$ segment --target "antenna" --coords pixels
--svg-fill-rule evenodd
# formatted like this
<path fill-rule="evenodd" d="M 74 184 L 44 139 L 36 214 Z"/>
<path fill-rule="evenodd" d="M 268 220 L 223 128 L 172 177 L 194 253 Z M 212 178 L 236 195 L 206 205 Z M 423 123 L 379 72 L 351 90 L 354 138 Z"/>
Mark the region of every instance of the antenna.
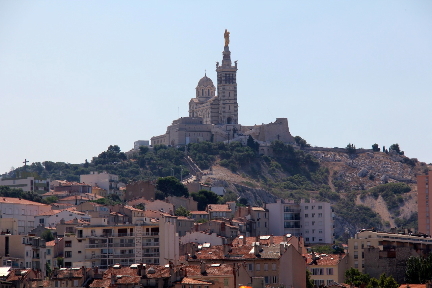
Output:
<path fill-rule="evenodd" d="M 180 118 L 179 115 L 179 105 L 178 108 L 178 118 Z"/>

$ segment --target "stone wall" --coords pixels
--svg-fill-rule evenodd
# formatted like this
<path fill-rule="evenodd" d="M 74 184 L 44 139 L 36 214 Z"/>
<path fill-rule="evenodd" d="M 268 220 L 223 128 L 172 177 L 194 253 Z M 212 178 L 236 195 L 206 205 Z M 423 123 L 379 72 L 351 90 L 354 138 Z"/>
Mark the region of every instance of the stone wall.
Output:
<path fill-rule="evenodd" d="M 397 247 L 393 249 L 381 250 L 379 248 L 371 247 L 364 249 L 364 272 L 374 278 L 379 279 L 380 275 L 384 273 L 388 276 L 392 276 L 399 284 L 404 283 L 404 279 L 406 267 L 406 262 L 410 256 L 418 257 L 419 256 L 413 248 L 407 247 Z M 361 259 L 358 260 L 361 262 Z"/>

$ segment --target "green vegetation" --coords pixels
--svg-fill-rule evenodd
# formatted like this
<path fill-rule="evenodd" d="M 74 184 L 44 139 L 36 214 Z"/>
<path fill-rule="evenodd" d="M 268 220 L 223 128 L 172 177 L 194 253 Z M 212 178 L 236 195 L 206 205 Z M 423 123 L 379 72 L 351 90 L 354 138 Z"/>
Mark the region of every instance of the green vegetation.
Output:
<path fill-rule="evenodd" d="M 380 152 L 380 150 L 379 145 L 375 143 L 375 144 L 372 145 L 372 150 L 375 152 Z"/>
<path fill-rule="evenodd" d="M 93 202 L 102 205 L 110 205 L 123 204 L 123 203 L 120 199 L 118 195 L 114 194 L 109 194 L 107 197 L 98 199 L 96 200 L 91 200 L 88 202 Z"/>
<path fill-rule="evenodd" d="M 410 192 L 411 188 L 407 184 L 401 183 L 389 183 L 385 184 L 382 184 L 372 188 L 368 191 L 362 192 L 362 196 L 369 195 L 373 196 L 376 200 L 381 195 L 387 205 L 388 210 L 398 215 L 400 214 L 399 209 L 400 205 L 404 203 L 404 198 L 403 200 L 402 194 Z"/>
<path fill-rule="evenodd" d="M 200 211 L 204 211 L 208 204 L 216 204 L 219 202 L 220 198 L 217 194 L 211 191 L 205 190 L 201 190 L 197 193 L 191 193 L 192 199 L 198 202 L 198 210 Z"/>
<path fill-rule="evenodd" d="M 429 254 L 427 258 L 419 257 L 410 257 L 407 262 L 407 266 L 405 274 L 405 279 L 406 283 L 415 284 L 423 284 L 432 279 L 432 254 Z"/>
<path fill-rule="evenodd" d="M 399 154 L 402 155 L 404 155 L 404 152 L 400 150 L 399 144 L 397 142 L 396 144 L 392 144 L 389 149 L 389 151 L 394 151 Z"/>
<path fill-rule="evenodd" d="M 173 175 L 180 179 L 181 173 L 183 177 L 187 176 L 189 173 L 188 169 L 180 167 L 184 164 L 184 152 L 176 148 L 160 145 L 156 145 L 153 150 L 142 146 L 139 151 L 131 155 L 130 159 L 127 159 L 125 153 L 121 152 L 120 147 L 116 145 L 110 145 L 106 151 L 102 152 L 90 162 L 86 159 L 84 163 L 80 164 L 73 164 L 62 162 L 54 162 L 50 161 L 40 162 L 35 162 L 25 168 L 21 167 L 3 175 L 6 178 L 12 178 L 17 177 L 24 178 L 29 176 L 33 176 L 37 179 L 53 179 L 80 182 L 80 175 L 88 174 L 92 171 L 102 172 L 105 171 L 112 174 L 118 175 L 121 182 L 128 183 L 129 181 L 146 180 L 154 180 L 160 177 L 164 177 Z"/>
<path fill-rule="evenodd" d="M 351 154 L 355 154 L 356 152 L 356 148 L 354 144 L 349 143 L 346 147 L 346 149 L 347 153 L 351 155 Z"/>
<path fill-rule="evenodd" d="M 418 212 L 415 212 L 411 214 L 411 215 L 408 219 L 404 218 L 395 218 L 395 223 L 398 228 L 403 228 L 412 229 L 416 230 L 418 226 Z"/>
<path fill-rule="evenodd" d="M 169 177 L 163 177 L 158 179 L 156 183 L 156 189 L 160 191 L 164 194 L 164 197 L 173 196 L 179 196 L 177 197 L 185 196 L 185 197 L 189 196 L 189 194 L 188 190 L 185 185 L 184 185 L 176 178 L 172 176 L 167 176 Z"/>
<path fill-rule="evenodd" d="M 54 240 L 54 237 L 51 231 L 50 230 L 46 230 L 41 234 L 41 238 L 45 240 L 47 242 Z"/>
<path fill-rule="evenodd" d="M 36 193 L 32 192 L 25 192 L 21 189 L 15 188 L 11 188 L 7 186 L 0 186 L 0 196 L 3 197 L 19 198 L 23 199 L 40 203 L 46 203 L 41 197 L 41 196 Z"/>
<path fill-rule="evenodd" d="M 180 207 L 176 209 L 174 214 L 176 215 L 174 216 L 182 216 L 186 217 L 190 215 L 190 211 L 185 208 L 182 206 L 180 206 Z"/>
<path fill-rule="evenodd" d="M 249 144 L 254 147 L 244 146 L 239 142 L 231 142 L 230 144 L 218 143 L 203 142 L 191 144 L 188 145 L 188 152 L 196 164 L 202 169 L 208 169 L 216 160 L 218 155 L 221 160 L 220 165 L 229 169 L 234 172 L 236 172 L 243 166 L 249 164 L 257 157 L 256 142 L 252 142 L 248 140 Z"/>
<path fill-rule="evenodd" d="M 381 274 L 379 279 L 372 278 L 367 274 L 363 274 L 353 267 L 345 271 L 345 284 L 352 284 L 356 287 L 360 287 L 364 285 L 368 288 L 398 288 L 400 284 L 398 284 L 391 275 L 387 277 L 385 273 Z"/>
<path fill-rule="evenodd" d="M 310 147 L 310 143 L 309 145 L 306 140 L 299 136 L 295 136 L 294 139 L 297 145 L 299 145 L 301 148 Z"/>

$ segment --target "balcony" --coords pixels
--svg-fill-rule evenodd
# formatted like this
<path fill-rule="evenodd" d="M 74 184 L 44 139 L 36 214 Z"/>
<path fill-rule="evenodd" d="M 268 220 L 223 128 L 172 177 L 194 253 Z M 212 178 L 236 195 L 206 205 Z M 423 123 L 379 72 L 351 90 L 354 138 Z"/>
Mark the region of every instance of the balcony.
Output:
<path fill-rule="evenodd" d="M 160 253 L 143 253 L 142 256 L 145 257 L 159 257 L 160 255 Z"/>
<path fill-rule="evenodd" d="M 104 248 L 121 247 L 135 247 L 135 243 L 99 243 L 95 244 L 88 244 L 87 243 L 86 248 L 90 249 L 95 248 Z"/>
<path fill-rule="evenodd" d="M 145 242 L 141 245 L 144 246 L 159 246 L 159 242 L 153 242 L 147 243 Z"/>

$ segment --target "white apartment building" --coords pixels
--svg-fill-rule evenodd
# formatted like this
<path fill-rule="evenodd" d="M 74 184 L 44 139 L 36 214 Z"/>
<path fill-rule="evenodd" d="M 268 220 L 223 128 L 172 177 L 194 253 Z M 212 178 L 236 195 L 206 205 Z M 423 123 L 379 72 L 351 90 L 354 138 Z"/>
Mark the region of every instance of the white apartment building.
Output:
<path fill-rule="evenodd" d="M 21 189 L 26 192 L 49 192 L 50 190 L 50 181 L 49 179 L 43 180 L 38 180 L 33 177 L 28 177 L 24 179 L 18 178 L 14 178 L 6 179 L 0 178 L 0 186 L 7 186 L 13 188 L 17 188 Z"/>
<path fill-rule="evenodd" d="M 312 199 L 310 204 L 303 201 L 298 205 L 291 200 L 278 199 L 276 203 L 265 204 L 269 214 L 269 233 L 276 236 L 291 234 L 297 237 L 303 237 L 305 243 L 312 244 L 318 243 L 325 244 L 329 244 L 334 242 L 334 221 L 333 223 L 334 214 L 330 204 L 325 202 L 316 202 Z"/>
<path fill-rule="evenodd" d="M 111 174 L 109 174 L 106 172 L 99 173 L 94 171 L 90 174 L 84 175 L 80 175 L 80 183 L 90 184 L 92 186 L 97 186 L 101 188 L 106 190 L 109 194 L 114 192 L 112 191 L 118 190 L 119 179 L 117 175 Z"/>
<path fill-rule="evenodd" d="M 64 263 L 65 267 L 75 267 L 79 266 L 94 267 L 98 267 L 101 269 L 106 269 L 114 264 L 129 265 L 136 263 L 157 264 L 164 265 L 171 261 L 175 263 L 179 260 L 179 239 L 178 235 L 175 231 L 176 227 L 176 217 L 161 217 L 159 221 L 145 217 L 142 210 L 137 209 L 133 211 L 132 223 L 107 225 L 107 218 L 92 218 L 90 224 L 76 227 L 76 235 L 64 236 Z"/>
<path fill-rule="evenodd" d="M 55 227 L 63 218 L 66 222 L 72 220 L 76 218 L 85 221 L 90 222 L 90 220 L 91 216 L 83 212 L 76 211 L 67 209 L 63 210 L 51 210 L 49 211 L 35 216 L 35 220 L 34 222 L 35 228 L 40 225 L 42 225 L 45 227 Z"/>
<path fill-rule="evenodd" d="M 0 197 L 0 214 L 2 218 L 13 218 L 18 221 L 18 233 L 21 235 L 25 235 L 36 227 L 35 224 L 35 216 L 40 214 L 45 213 L 51 210 L 51 206 L 40 203 L 22 199 L 18 198 Z M 0 226 L 0 230 L 2 229 Z"/>

